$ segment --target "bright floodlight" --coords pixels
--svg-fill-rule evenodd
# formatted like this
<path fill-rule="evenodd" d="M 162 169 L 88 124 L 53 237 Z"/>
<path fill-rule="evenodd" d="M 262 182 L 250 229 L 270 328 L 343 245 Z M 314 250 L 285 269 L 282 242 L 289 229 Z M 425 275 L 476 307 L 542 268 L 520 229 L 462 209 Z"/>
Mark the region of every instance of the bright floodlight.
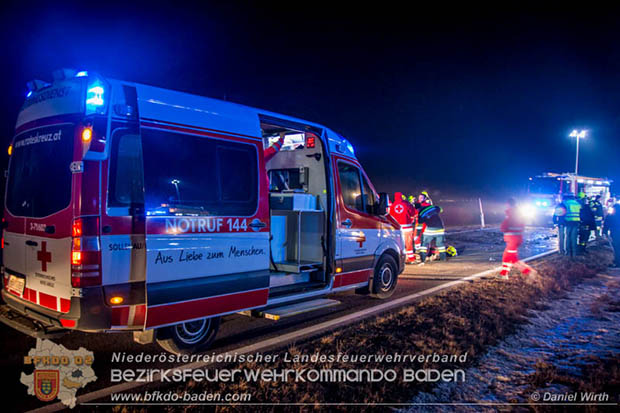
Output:
<path fill-rule="evenodd" d="M 581 138 L 585 138 L 587 133 L 587 130 L 580 130 L 582 131 L 573 130 L 570 134 L 569 136 L 572 137 Z"/>

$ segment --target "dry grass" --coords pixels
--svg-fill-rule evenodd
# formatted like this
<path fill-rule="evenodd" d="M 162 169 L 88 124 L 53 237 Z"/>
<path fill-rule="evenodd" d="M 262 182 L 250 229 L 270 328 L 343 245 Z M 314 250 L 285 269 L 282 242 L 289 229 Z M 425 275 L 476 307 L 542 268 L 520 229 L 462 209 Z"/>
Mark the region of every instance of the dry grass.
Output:
<path fill-rule="evenodd" d="M 381 316 L 313 340 L 297 343 L 286 350 L 291 354 L 310 353 L 334 354 L 340 352 L 352 354 L 459 354 L 468 353 L 468 364 L 443 364 L 434 367 L 432 363 L 405 366 L 382 363 L 287 364 L 283 362 L 272 364 L 247 363 L 230 367 L 245 369 L 266 368 L 284 369 L 291 368 L 377 368 L 382 370 L 393 368 L 399 372 L 404 368 L 464 368 L 474 363 L 485 350 L 512 333 L 526 320 L 528 310 L 541 307 L 540 300 L 561 294 L 584 278 L 592 277 L 611 263 L 611 251 L 604 246 L 575 262 L 563 257 L 553 257 L 535 265 L 537 277 L 513 277 L 510 281 L 486 280 L 464 285 L 423 300 L 396 312 Z M 428 391 L 432 385 L 424 384 L 404 383 L 399 380 L 394 382 L 360 383 L 271 383 L 267 382 L 209 383 L 193 383 L 189 386 L 176 388 L 180 392 L 191 386 L 192 392 L 248 392 L 252 394 L 252 402 L 309 403 L 314 405 L 304 407 L 302 411 L 312 410 L 322 403 L 341 403 L 345 402 L 368 403 L 366 407 L 355 407 L 356 411 L 374 410 L 372 403 L 383 402 L 408 402 L 418 391 Z M 273 411 L 273 406 L 219 406 L 216 411 Z M 547 382 L 555 373 L 552 366 L 540 366 L 536 381 Z M 346 406 L 330 406 L 328 410 L 347 410 Z M 187 412 L 203 410 L 198 407 L 186 407 Z M 299 411 L 300 407 L 290 407 L 291 411 Z M 595 387 L 594 374 L 590 384 Z"/>

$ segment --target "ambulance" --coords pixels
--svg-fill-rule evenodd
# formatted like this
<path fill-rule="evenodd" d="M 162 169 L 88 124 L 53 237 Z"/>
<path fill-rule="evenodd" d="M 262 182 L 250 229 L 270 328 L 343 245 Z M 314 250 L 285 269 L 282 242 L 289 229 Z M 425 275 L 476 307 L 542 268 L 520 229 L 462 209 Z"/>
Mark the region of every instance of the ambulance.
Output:
<path fill-rule="evenodd" d="M 136 342 L 156 342 L 172 353 L 189 353 L 206 349 L 215 338 L 222 316 L 238 313 L 275 319 L 338 304 L 327 295 L 348 290 L 381 298 L 391 297 L 404 266 L 404 244 L 399 225 L 386 213 L 387 195 L 377 193 L 356 157 L 351 142 L 323 125 L 258 109 L 191 94 L 102 77 L 98 74 L 65 69 L 54 72 L 53 83 L 35 80 L 28 83 L 29 92 L 17 119 L 15 135 L 10 145 L 2 235 L 2 304 L 0 320 L 30 336 L 47 337 L 74 330 L 93 333 L 131 331 Z M 282 149 L 265 162 L 264 150 L 284 135 Z"/>

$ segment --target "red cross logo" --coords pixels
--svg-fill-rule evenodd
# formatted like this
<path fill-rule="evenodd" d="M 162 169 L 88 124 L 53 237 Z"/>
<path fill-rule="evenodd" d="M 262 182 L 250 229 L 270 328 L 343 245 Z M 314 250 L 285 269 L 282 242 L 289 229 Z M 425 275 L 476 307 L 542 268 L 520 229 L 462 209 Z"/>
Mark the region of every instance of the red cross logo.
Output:
<path fill-rule="evenodd" d="M 41 261 L 42 272 L 43 271 L 47 271 L 47 262 L 51 263 L 52 259 L 51 258 L 51 252 L 47 251 L 46 248 L 46 241 L 42 241 L 42 249 L 39 251 L 37 251 L 37 260 Z"/>
<path fill-rule="evenodd" d="M 361 236 L 356 239 L 356 243 L 357 241 L 359 244 L 359 248 L 363 248 L 363 244 L 366 240 L 366 238 L 364 234 L 362 232 Z"/>
<path fill-rule="evenodd" d="M 402 214 L 404 212 L 404 208 L 402 204 L 397 204 L 394 209 L 397 214 Z"/>

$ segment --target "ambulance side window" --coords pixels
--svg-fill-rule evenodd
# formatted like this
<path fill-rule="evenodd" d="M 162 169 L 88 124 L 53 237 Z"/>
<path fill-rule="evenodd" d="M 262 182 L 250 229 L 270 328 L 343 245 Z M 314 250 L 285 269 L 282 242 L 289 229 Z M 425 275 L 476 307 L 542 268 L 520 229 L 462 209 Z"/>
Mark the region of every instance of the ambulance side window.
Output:
<path fill-rule="evenodd" d="M 376 214 L 378 206 L 378 200 L 371 188 L 369 183 L 366 177 L 362 176 L 363 183 L 364 203 L 365 208 L 365 212 L 369 214 Z"/>
<path fill-rule="evenodd" d="M 258 203 L 258 154 L 256 145 L 237 141 L 220 139 L 145 128 L 141 131 L 143 143 L 145 188 L 145 208 L 148 215 L 163 215 L 250 216 L 255 213 Z"/>
<path fill-rule="evenodd" d="M 142 205 L 144 202 L 144 188 L 142 150 L 140 135 L 124 130 L 117 130 L 113 137 L 113 145 L 110 166 L 110 177 L 108 207 L 128 207 L 132 204 L 137 204 Z"/>
<path fill-rule="evenodd" d="M 364 212 L 364 207 L 360 179 L 360 172 L 358 168 L 351 164 L 343 162 L 338 162 L 338 169 L 341 191 L 343 202 L 348 208 L 362 212 Z"/>

